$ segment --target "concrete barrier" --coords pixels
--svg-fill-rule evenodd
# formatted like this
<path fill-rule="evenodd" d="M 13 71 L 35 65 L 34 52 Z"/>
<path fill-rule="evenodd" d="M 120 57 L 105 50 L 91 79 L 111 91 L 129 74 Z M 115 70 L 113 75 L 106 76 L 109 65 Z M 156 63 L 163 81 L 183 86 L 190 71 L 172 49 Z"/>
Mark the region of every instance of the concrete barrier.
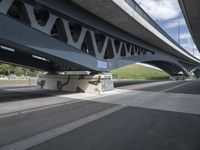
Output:
<path fill-rule="evenodd" d="M 37 85 L 37 78 L 30 78 L 26 79 L 0 79 L 0 87 L 8 87 L 23 86 L 32 86 Z"/>

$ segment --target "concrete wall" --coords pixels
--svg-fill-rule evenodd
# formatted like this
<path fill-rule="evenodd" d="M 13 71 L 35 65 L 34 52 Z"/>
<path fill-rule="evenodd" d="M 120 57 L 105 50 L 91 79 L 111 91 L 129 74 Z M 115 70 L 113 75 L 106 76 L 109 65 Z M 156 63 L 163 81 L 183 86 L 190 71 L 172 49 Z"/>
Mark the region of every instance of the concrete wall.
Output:
<path fill-rule="evenodd" d="M 7 87 L 22 86 L 32 86 L 37 85 L 37 78 L 31 79 L 33 78 L 28 78 L 30 79 L 0 79 L 0 87 Z"/>

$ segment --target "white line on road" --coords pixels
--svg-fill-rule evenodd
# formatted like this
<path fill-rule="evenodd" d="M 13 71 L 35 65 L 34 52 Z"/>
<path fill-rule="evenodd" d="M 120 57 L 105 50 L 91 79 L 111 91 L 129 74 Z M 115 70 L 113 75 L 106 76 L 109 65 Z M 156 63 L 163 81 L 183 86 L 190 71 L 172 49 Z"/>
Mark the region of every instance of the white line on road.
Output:
<path fill-rule="evenodd" d="M 174 83 L 177 81 L 173 81 L 169 80 L 171 81 L 165 81 L 153 82 L 138 84 L 133 85 L 129 85 L 118 87 L 116 88 L 119 89 L 120 89 L 124 87 L 127 88 L 127 87 L 131 87 L 132 90 L 137 89 L 150 87 L 162 85 L 165 84 L 169 84 Z"/>
<path fill-rule="evenodd" d="M 114 107 L 113 107 L 97 113 L 81 119 L 70 123 L 56 128 L 50 130 L 36 135 L 23 140 L 17 142 L 6 146 L 1 148 L 0 149 L 1 150 L 24 150 L 32 147 L 45 142 L 54 138 L 58 136 L 69 132 L 73 130 L 89 123 L 99 119 L 113 113 L 118 111 L 126 107 L 126 106 L 119 105 Z"/>
<path fill-rule="evenodd" d="M 164 90 L 163 90 L 156 92 L 148 92 L 152 94 L 148 95 L 148 99 L 150 99 L 151 97 L 151 99 L 156 97 L 162 93 L 169 92 L 167 91 L 173 90 L 186 85 L 191 83 L 193 82 L 188 82 L 184 83 L 171 87 Z M 153 88 L 153 87 L 152 86 L 152 88 Z"/>
<path fill-rule="evenodd" d="M 188 84 L 191 84 L 193 82 L 188 82 L 175 86 L 172 87 L 164 90 L 162 91 L 159 92 L 165 92 L 176 89 L 177 88 L 184 86 Z"/>

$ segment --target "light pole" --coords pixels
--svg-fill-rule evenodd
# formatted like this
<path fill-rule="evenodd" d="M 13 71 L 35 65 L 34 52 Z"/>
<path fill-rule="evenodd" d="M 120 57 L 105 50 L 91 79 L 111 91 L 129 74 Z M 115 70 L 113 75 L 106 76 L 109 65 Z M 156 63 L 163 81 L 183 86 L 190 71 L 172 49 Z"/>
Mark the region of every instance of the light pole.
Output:
<path fill-rule="evenodd" d="M 177 29 L 177 41 L 180 46 L 180 20 L 176 20 L 176 21 L 171 22 L 173 23 L 177 23 L 178 24 Z"/>
<path fill-rule="evenodd" d="M 193 43 L 193 56 L 195 55 L 195 51 L 194 53 L 195 49 L 195 45 Z"/>
<path fill-rule="evenodd" d="M 193 56 L 195 55 L 195 45 L 193 41 L 192 37 L 190 37 L 190 41 L 193 46 L 192 48 Z"/>
<path fill-rule="evenodd" d="M 180 46 L 180 20 L 178 20 L 178 43 Z"/>

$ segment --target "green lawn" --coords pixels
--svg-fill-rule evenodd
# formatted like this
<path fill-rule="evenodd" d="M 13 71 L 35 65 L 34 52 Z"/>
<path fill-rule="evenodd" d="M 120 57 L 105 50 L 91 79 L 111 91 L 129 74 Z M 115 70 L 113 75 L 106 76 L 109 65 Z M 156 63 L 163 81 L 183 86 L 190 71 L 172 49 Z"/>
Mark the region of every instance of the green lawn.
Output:
<path fill-rule="evenodd" d="M 156 80 L 169 79 L 169 75 L 163 71 L 162 71 L 147 67 L 135 64 L 134 65 L 130 65 L 120 68 L 117 69 L 112 71 L 112 72 L 115 78 L 116 75 L 118 79 L 124 79 L 141 80 Z"/>

